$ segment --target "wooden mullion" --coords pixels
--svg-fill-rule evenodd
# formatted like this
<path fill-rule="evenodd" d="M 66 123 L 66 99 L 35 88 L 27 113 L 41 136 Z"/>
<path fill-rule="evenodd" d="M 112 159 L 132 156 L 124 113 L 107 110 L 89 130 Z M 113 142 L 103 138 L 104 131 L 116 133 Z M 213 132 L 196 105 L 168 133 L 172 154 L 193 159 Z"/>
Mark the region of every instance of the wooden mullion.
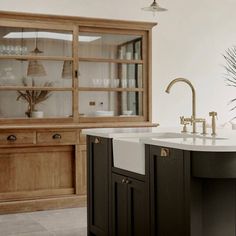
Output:
<path fill-rule="evenodd" d="M 74 25 L 73 34 L 73 59 L 74 57 L 73 66 L 73 102 L 72 104 L 73 118 L 75 122 L 78 122 L 79 114 L 79 109 L 78 92 L 79 83 L 78 78 L 79 74 L 78 61 L 78 41 L 79 29 L 78 25 Z"/>

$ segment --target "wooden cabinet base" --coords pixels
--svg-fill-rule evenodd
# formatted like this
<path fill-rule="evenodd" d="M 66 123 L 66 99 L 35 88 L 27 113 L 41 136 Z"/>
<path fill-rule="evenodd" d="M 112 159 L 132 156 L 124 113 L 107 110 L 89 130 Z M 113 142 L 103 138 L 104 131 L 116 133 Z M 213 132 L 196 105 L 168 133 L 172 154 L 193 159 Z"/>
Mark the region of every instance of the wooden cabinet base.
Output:
<path fill-rule="evenodd" d="M 44 210 L 57 209 L 67 208 L 80 207 L 85 207 L 87 199 L 86 200 L 86 195 L 71 195 L 69 196 L 57 197 L 53 197 L 49 198 L 29 200 L 20 201 L 2 202 L 0 204 L 0 214 L 23 212 L 27 212 Z"/>

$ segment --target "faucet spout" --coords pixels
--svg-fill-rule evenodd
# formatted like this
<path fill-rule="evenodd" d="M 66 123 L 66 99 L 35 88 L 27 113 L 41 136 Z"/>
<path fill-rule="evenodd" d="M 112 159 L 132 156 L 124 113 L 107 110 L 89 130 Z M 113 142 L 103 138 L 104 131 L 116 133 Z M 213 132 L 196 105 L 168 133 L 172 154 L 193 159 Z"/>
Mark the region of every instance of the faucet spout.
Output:
<path fill-rule="evenodd" d="M 191 89 L 192 93 L 192 118 L 191 116 L 192 120 L 193 128 L 193 133 L 197 132 L 196 131 L 196 126 L 195 122 L 196 118 L 196 94 L 195 89 L 192 83 L 188 80 L 184 78 L 177 78 L 173 80 L 172 80 L 167 87 L 165 91 L 166 93 L 170 93 L 170 91 L 173 85 L 178 82 L 183 82 L 189 85 Z"/>

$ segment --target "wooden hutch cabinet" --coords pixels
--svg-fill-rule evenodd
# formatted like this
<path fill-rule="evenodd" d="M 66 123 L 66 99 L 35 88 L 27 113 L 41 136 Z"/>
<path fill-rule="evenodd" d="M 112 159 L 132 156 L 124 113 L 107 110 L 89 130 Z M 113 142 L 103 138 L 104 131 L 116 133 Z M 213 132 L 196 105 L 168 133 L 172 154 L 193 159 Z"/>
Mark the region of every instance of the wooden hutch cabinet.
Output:
<path fill-rule="evenodd" d="M 151 33 L 154 23 L 59 16 L 5 12 L 0 12 L 0 213 L 19 212 L 68 207 L 82 206 L 86 204 L 86 141 L 80 131 L 84 128 L 109 127 L 131 127 L 152 126 L 151 107 Z"/>

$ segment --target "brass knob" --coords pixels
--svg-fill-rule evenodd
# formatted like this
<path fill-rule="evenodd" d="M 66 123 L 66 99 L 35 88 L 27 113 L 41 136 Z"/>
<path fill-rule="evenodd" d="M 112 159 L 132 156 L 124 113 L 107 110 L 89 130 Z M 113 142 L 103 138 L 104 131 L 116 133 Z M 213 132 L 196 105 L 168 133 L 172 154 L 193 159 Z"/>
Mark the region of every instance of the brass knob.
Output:
<path fill-rule="evenodd" d="M 122 183 L 126 183 L 126 180 L 124 179 L 122 179 Z"/>
<path fill-rule="evenodd" d="M 125 184 L 126 183 L 127 184 L 131 184 L 131 181 L 130 180 L 126 180 Z"/>
<path fill-rule="evenodd" d="M 14 135 L 9 135 L 7 138 L 7 140 L 13 142 L 17 140 L 17 137 Z"/>
<path fill-rule="evenodd" d="M 61 139 L 61 135 L 59 134 L 55 134 L 51 137 L 54 139 Z"/>
<path fill-rule="evenodd" d="M 170 152 L 168 148 L 161 148 L 161 157 L 168 157 Z"/>
<path fill-rule="evenodd" d="M 95 138 L 95 139 L 94 143 L 97 144 L 101 143 L 100 142 L 100 139 L 99 138 Z"/>

